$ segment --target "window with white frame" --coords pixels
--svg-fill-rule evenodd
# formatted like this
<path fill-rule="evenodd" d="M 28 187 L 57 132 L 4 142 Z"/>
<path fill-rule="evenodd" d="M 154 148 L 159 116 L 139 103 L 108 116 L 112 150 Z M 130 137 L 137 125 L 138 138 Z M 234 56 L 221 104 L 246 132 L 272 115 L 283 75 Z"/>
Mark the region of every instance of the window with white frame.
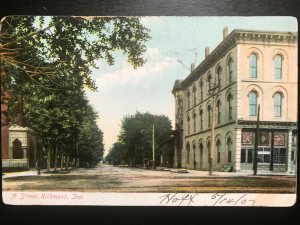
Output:
<path fill-rule="evenodd" d="M 256 113 L 257 109 L 257 95 L 255 91 L 252 91 L 249 95 L 249 116 L 256 116 L 257 112 Z"/>
<path fill-rule="evenodd" d="M 280 93 L 276 93 L 274 96 L 274 116 L 277 117 L 281 117 L 282 115 L 282 95 Z"/>
<path fill-rule="evenodd" d="M 276 80 L 280 80 L 282 77 L 282 59 L 281 55 L 276 55 L 274 59 L 274 79 Z"/>
<path fill-rule="evenodd" d="M 257 55 L 253 53 L 253 54 L 250 55 L 249 60 L 249 78 L 257 78 Z"/>

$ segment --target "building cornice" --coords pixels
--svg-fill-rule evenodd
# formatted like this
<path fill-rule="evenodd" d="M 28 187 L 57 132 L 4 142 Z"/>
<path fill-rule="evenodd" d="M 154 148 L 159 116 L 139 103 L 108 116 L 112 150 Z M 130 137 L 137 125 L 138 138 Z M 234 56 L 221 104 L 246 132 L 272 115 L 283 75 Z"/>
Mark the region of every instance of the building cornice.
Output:
<path fill-rule="evenodd" d="M 265 128 L 266 129 L 270 128 L 285 129 L 297 129 L 297 122 L 281 121 L 259 121 L 259 128 L 261 129 Z M 257 121 L 253 120 L 238 120 L 237 123 L 238 126 L 242 128 L 256 128 L 256 125 Z"/>

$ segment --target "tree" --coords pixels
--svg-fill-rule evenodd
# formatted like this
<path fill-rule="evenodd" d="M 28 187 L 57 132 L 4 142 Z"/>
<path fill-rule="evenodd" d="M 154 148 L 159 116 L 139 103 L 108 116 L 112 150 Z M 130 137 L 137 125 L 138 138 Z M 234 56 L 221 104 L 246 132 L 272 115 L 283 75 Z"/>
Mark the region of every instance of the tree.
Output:
<path fill-rule="evenodd" d="M 118 154 L 114 151 L 120 151 L 120 148 L 116 149 L 114 145 L 110 152 L 110 157 L 114 160 L 121 160 L 118 158 L 119 156 L 123 157 L 120 159 L 134 166 L 143 164 L 145 160 L 152 160 L 152 128 L 154 124 L 155 130 L 155 138 L 156 162 L 158 162 L 161 154 L 161 150 L 160 145 L 162 143 L 167 139 L 168 139 L 171 133 L 171 123 L 168 117 L 161 115 L 154 115 L 147 113 L 141 113 L 137 112 L 135 115 L 125 116 L 122 121 L 121 132 L 119 136 L 119 142 L 124 146 L 121 150 L 124 153 Z M 117 155 L 118 157 L 114 157 Z"/>
<path fill-rule="evenodd" d="M 149 39 L 148 31 L 140 22 L 139 18 L 111 17 L 44 17 L 20 16 L 16 17 L 5 17 L 0 24 L 0 54 L 1 76 L 1 101 L 8 105 L 8 113 L 12 122 L 33 127 L 41 137 L 42 142 L 48 153 L 48 169 L 51 165 L 51 156 L 55 156 L 55 169 L 57 165 L 58 149 L 64 149 L 64 153 L 69 157 L 75 158 L 79 164 L 79 156 L 91 165 L 100 158 L 103 151 L 103 134 L 95 125 L 95 117 L 90 117 L 86 114 L 92 114 L 84 94 L 84 86 L 96 91 L 97 87 L 91 77 L 91 68 L 96 67 L 96 60 L 104 60 L 110 64 L 114 63 L 113 51 L 120 50 L 127 56 L 128 61 L 135 68 L 143 65 L 145 61 L 142 55 L 146 49 L 144 42 Z M 92 136 L 95 146 L 85 147 L 80 141 L 88 143 L 84 133 L 95 132 L 95 136 Z M 86 118 L 90 118 L 91 128 L 84 128 L 83 123 Z M 87 107 L 91 112 L 84 114 L 81 110 Z M 81 146 L 86 152 L 78 151 Z"/>
<path fill-rule="evenodd" d="M 107 156 L 106 155 L 106 160 L 114 165 L 118 165 L 123 162 L 127 152 L 124 144 L 120 142 L 115 142 L 117 143 L 114 143 Z"/>

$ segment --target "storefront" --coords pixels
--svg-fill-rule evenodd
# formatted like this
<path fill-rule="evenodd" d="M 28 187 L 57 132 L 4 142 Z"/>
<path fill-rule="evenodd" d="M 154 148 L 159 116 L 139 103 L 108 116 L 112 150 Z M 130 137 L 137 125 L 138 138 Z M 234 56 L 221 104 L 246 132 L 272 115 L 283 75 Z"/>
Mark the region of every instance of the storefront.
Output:
<path fill-rule="evenodd" d="M 292 149 L 289 149 L 289 134 L 290 135 L 288 130 L 260 130 L 258 134 L 258 150 L 257 154 L 258 170 L 270 170 L 271 163 L 273 163 L 273 171 L 287 171 L 289 163 L 289 150 L 291 151 L 290 157 L 295 158 L 295 152 L 294 155 Z M 242 136 L 241 157 L 240 161 L 241 165 L 241 170 L 251 170 L 253 167 L 254 152 L 255 134 L 255 129 L 242 129 Z"/>

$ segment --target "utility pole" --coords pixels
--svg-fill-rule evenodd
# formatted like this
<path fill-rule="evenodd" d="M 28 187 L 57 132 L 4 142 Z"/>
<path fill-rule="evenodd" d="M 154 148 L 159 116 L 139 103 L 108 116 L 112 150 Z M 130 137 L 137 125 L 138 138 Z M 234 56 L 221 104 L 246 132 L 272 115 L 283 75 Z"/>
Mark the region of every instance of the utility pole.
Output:
<path fill-rule="evenodd" d="M 214 144 L 214 132 L 215 116 L 215 102 L 214 89 L 215 91 L 218 87 L 219 86 L 215 86 L 215 87 L 210 89 L 210 91 L 213 91 L 212 104 L 211 111 L 212 109 L 211 126 L 211 137 L 209 153 L 209 175 L 212 175 L 213 167 L 213 160 Z"/>
<path fill-rule="evenodd" d="M 154 125 L 153 125 L 152 140 L 153 155 L 153 156 L 152 164 L 153 162 L 152 166 L 154 170 L 155 168 L 155 142 L 154 133 L 155 135 Z"/>
<path fill-rule="evenodd" d="M 274 149 L 274 131 L 272 131 L 271 134 L 271 142 L 270 157 L 270 171 L 273 171 L 273 163 Z"/>
<path fill-rule="evenodd" d="M 211 131 L 211 139 L 210 143 L 209 160 L 209 175 L 212 175 L 213 165 L 213 157 L 214 141 L 214 110 L 215 112 L 214 108 L 214 104 L 215 98 L 213 95 L 212 102 L 212 111 L 211 126 L 212 126 Z"/>
<path fill-rule="evenodd" d="M 255 137 L 254 153 L 253 166 L 253 171 L 254 173 L 252 174 L 256 175 L 257 173 L 257 157 L 258 145 L 258 141 L 259 125 L 259 118 L 260 110 L 260 106 L 258 103 L 257 118 L 256 128 Z"/>

